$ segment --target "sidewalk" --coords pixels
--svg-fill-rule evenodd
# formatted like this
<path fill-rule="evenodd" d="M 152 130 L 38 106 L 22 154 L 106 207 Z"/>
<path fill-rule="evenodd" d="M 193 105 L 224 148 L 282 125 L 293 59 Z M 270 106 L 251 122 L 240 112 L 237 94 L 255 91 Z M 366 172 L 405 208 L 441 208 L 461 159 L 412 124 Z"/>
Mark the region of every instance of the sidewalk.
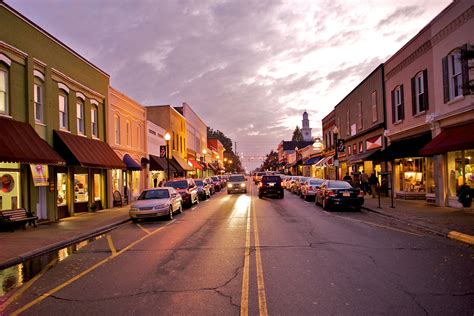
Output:
<path fill-rule="evenodd" d="M 16 264 L 22 261 L 53 250 L 62 248 L 73 243 L 80 241 L 101 233 L 129 220 L 128 211 L 129 207 L 107 209 L 92 213 L 87 213 L 79 214 L 73 217 L 62 219 L 58 222 L 41 224 L 34 228 L 28 225 L 25 231 L 18 227 L 14 232 L 4 231 L 0 231 L 0 270 L 12 265 Z"/>
<path fill-rule="evenodd" d="M 391 208 L 391 198 L 381 197 L 380 209 L 378 206 L 378 198 L 373 198 L 370 196 L 366 195 L 363 207 L 366 210 L 382 214 L 386 216 L 394 218 L 430 231 L 438 235 L 459 240 L 470 244 L 474 244 L 474 208 L 466 209 L 459 209 L 447 207 L 440 207 L 427 204 L 425 201 L 418 201 L 394 199 L 394 208 Z M 461 233 L 460 238 L 455 238 L 459 235 L 456 233 Z"/>

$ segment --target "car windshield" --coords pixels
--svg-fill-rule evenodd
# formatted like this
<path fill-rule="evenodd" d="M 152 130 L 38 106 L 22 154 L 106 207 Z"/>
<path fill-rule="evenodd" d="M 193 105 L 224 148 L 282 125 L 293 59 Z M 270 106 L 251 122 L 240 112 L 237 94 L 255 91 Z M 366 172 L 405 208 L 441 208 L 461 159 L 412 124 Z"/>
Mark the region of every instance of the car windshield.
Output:
<path fill-rule="evenodd" d="M 217 176 L 213 176 L 212 179 L 212 180 L 216 181 L 220 181 L 220 180 Z"/>
<path fill-rule="evenodd" d="M 241 182 L 245 181 L 245 178 L 244 177 L 239 175 L 240 176 L 230 176 L 229 179 L 230 182 Z"/>
<path fill-rule="evenodd" d="M 151 190 L 143 191 L 139 197 L 138 196 L 138 200 L 147 200 L 158 199 L 169 198 L 169 191 L 166 189 L 154 189 L 156 190 Z"/>
<path fill-rule="evenodd" d="M 277 182 L 281 181 L 281 178 L 278 176 L 266 176 L 262 178 L 263 181 L 268 182 Z"/>
<path fill-rule="evenodd" d="M 165 186 L 170 187 L 181 189 L 186 189 L 188 186 L 188 184 L 186 180 L 176 180 L 178 181 L 173 181 L 167 182 L 166 181 Z"/>
<path fill-rule="evenodd" d="M 195 180 L 195 184 L 198 186 L 203 186 L 204 184 L 202 180 Z"/>
<path fill-rule="evenodd" d="M 344 181 L 328 181 L 328 187 L 332 189 L 352 189 L 353 187 L 348 182 Z"/>

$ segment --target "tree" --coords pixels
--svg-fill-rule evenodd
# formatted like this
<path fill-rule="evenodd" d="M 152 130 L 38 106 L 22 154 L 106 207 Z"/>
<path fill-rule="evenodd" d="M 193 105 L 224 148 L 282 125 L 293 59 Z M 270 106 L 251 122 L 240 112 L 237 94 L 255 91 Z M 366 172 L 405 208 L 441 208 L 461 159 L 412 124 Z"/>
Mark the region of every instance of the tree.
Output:
<path fill-rule="evenodd" d="M 299 127 L 300 126 L 296 126 L 296 127 L 293 133 L 292 140 L 293 141 L 302 141 L 304 140 L 303 137 L 302 133 Z"/>
<path fill-rule="evenodd" d="M 232 140 L 219 130 L 214 130 L 208 126 L 207 130 L 207 134 L 208 138 L 216 138 L 222 143 L 225 150 L 225 156 L 229 159 L 227 160 L 232 160 L 232 164 L 226 166 L 232 172 L 243 172 L 242 164 L 238 155 L 233 152 L 233 144 Z"/>
<path fill-rule="evenodd" d="M 265 160 L 260 168 L 262 170 L 270 170 L 274 171 L 278 169 L 278 152 L 276 152 L 273 150 L 272 149 L 270 153 L 266 155 L 266 159 Z"/>

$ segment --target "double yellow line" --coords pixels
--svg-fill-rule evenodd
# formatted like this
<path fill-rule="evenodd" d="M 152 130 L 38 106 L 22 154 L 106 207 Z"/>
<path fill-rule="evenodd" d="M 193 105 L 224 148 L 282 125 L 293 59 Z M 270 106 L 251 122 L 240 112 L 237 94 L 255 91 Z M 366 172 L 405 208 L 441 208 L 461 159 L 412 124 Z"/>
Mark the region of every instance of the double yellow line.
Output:
<path fill-rule="evenodd" d="M 257 288 L 259 307 L 260 315 L 267 316 L 268 314 L 264 281 L 263 272 L 263 268 L 260 249 L 260 243 L 258 229 L 258 224 L 255 209 L 254 194 L 254 187 L 251 188 L 251 201 L 249 205 L 247 218 L 246 237 L 244 257 L 243 277 L 242 284 L 241 304 L 240 315 L 247 316 L 249 311 L 249 281 L 250 275 L 249 271 L 250 267 L 250 255 L 251 233 L 251 220 L 253 217 L 254 229 L 254 238 L 255 248 Z"/>

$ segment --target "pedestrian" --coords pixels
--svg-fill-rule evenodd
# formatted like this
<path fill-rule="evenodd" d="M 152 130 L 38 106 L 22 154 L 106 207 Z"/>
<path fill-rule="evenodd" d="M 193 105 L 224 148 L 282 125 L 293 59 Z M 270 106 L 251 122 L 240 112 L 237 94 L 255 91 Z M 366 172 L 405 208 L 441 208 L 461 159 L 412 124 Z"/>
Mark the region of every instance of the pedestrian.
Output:
<path fill-rule="evenodd" d="M 375 174 L 376 173 L 372 173 L 368 180 L 369 182 L 370 187 L 372 196 L 374 198 L 376 197 L 375 194 L 378 184 L 379 184 L 378 179 Z"/>
<path fill-rule="evenodd" d="M 361 183 L 363 191 L 366 193 L 369 191 L 369 177 L 364 171 L 361 176 Z"/>
<path fill-rule="evenodd" d="M 351 183 L 352 181 L 352 179 L 350 175 L 349 176 L 349 172 L 346 172 L 346 174 L 343 178 L 343 180 L 348 182 Z"/>
<path fill-rule="evenodd" d="M 155 178 L 153 178 L 153 183 L 155 189 L 157 186 L 158 180 L 155 176 Z"/>
<path fill-rule="evenodd" d="M 162 187 L 164 183 L 163 184 L 163 179 L 159 182 L 158 186 L 161 187 Z"/>

